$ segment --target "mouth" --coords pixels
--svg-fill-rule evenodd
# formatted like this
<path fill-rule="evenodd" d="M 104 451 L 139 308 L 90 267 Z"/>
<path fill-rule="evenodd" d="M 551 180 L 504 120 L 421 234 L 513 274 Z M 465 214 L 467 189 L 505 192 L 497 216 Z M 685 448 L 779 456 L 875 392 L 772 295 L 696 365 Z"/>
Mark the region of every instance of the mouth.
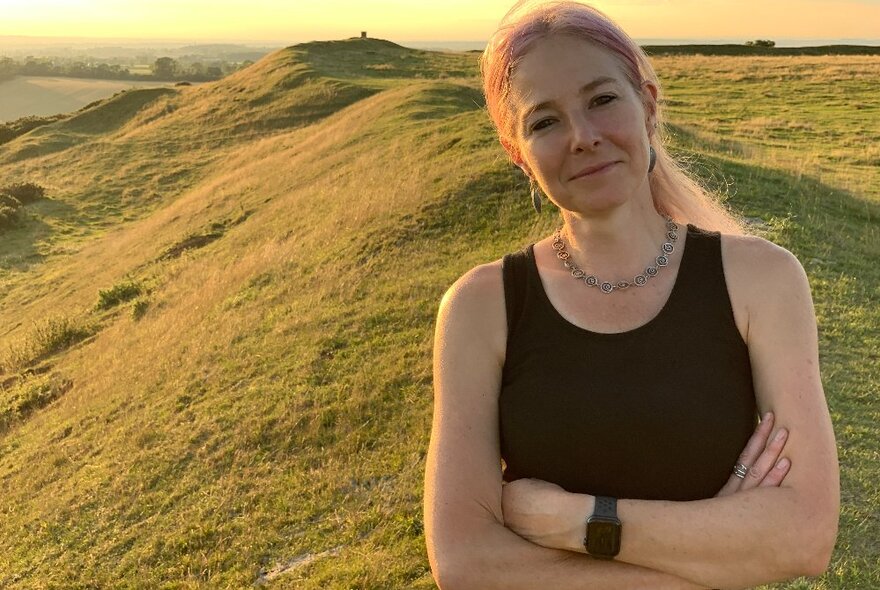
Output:
<path fill-rule="evenodd" d="M 619 162 L 616 161 L 609 161 L 585 168 L 570 179 L 573 180 L 583 177 L 597 175 L 610 169 Z"/>

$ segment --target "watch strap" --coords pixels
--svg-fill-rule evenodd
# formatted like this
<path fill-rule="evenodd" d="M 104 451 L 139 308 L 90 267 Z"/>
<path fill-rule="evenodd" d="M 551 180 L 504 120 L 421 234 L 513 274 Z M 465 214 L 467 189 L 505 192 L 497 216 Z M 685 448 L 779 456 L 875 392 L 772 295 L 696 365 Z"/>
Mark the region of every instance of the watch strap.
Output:
<path fill-rule="evenodd" d="M 592 516 L 597 516 L 612 519 L 617 519 L 617 499 L 613 497 L 600 496 L 596 496 L 593 514 Z"/>

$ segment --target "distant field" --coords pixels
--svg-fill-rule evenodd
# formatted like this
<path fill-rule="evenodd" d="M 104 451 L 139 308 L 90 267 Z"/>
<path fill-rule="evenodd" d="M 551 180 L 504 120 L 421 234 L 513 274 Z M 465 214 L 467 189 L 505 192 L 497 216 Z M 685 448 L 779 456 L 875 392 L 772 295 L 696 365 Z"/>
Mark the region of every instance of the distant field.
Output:
<path fill-rule="evenodd" d="M 119 588 L 201 590 L 265 587 L 271 590 L 436 590 L 426 556 L 422 496 L 432 413 L 432 345 L 437 305 L 448 286 L 466 270 L 551 234 L 559 220 L 550 205 L 536 217 L 523 178 L 507 163 L 482 106 L 475 53 L 419 52 L 377 39 L 307 43 L 277 52 L 221 80 L 195 87 L 133 91 L 0 145 L 0 184 L 31 181 L 46 187 L 48 198 L 26 205 L 21 224 L 0 234 L 0 587 L 4 590 Z M 653 59 L 663 82 L 670 147 L 766 236 L 796 254 L 808 273 L 815 300 L 824 386 L 837 439 L 841 477 L 840 532 L 831 565 L 823 575 L 764 586 L 764 590 L 880 590 L 880 330 L 880 57 L 669 57 Z"/>
<path fill-rule="evenodd" d="M 880 202 L 880 100 L 875 91 L 880 75 L 880 59 L 876 56 L 799 56 L 775 57 L 700 56 L 669 56 L 652 59 L 664 86 L 668 119 L 682 135 L 695 135 L 700 138 L 691 148 L 700 153 L 708 148 L 719 149 L 729 157 L 758 161 L 768 166 L 789 171 L 798 177 L 809 176 L 873 201 Z"/>
<path fill-rule="evenodd" d="M 0 123 L 28 116 L 45 116 L 75 111 L 89 103 L 111 96 L 117 92 L 134 87 L 138 88 L 168 86 L 172 83 L 82 79 L 53 77 L 17 77 L 11 80 L 0 82 Z"/>

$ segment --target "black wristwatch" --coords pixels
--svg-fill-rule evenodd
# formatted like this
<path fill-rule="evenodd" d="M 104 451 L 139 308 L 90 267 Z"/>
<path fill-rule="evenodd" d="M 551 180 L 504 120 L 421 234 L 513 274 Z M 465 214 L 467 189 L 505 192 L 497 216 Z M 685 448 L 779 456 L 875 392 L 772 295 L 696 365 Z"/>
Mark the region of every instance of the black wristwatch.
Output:
<path fill-rule="evenodd" d="M 586 520 L 586 531 L 584 542 L 587 553 L 594 557 L 605 559 L 611 559 L 619 553 L 621 544 L 621 533 L 622 527 L 621 522 L 617 516 L 617 498 L 596 496 L 593 514 Z"/>

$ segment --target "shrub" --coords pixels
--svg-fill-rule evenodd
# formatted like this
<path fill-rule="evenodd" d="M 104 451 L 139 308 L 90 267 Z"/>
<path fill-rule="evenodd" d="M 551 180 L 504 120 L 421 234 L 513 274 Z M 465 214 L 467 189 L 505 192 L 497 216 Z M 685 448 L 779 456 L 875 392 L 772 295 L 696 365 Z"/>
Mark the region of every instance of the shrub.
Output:
<path fill-rule="evenodd" d="M 64 349 L 92 335 L 94 331 L 81 325 L 67 317 L 51 318 L 36 326 L 33 333 L 38 356 L 49 355 Z"/>
<path fill-rule="evenodd" d="M 17 137 L 16 132 L 6 124 L 0 124 L 0 144 L 6 143 Z"/>
<path fill-rule="evenodd" d="M 38 324 L 34 324 L 34 328 L 28 336 L 16 346 L 10 346 L 2 360 L 3 371 L 13 370 L 27 366 L 45 357 L 65 349 L 87 338 L 95 333 L 94 328 L 82 325 L 67 317 L 51 317 Z"/>
<path fill-rule="evenodd" d="M 8 142 L 34 129 L 63 119 L 69 116 L 68 114 L 60 114 L 47 117 L 28 116 L 0 125 L 0 144 Z"/>
<path fill-rule="evenodd" d="M 28 182 L 29 183 L 17 183 L 0 188 L 0 194 L 7 194 L 17 199 L 22 204 L 33 202 L 44 197 L 45 193 L 45 188 L 37 184 Z"/>
<path fill-rule="evenodd" d="M 20 208 L 22 204 L 19 200 L 10 194 L 4 192 L 0 192 L 0 205 L 9 207 L 16 210 Z"/>
<path fill-rule="evenodd" d="M 775 47 L 775 41 L 769 40 L 763 40 L 760 39 L 752 41 L 748 41 L 744 44 L 747 46 L 754 47 L 770 48 Z"/>
<path fill-rule="evenodd" d="M 136 321 L 140 319 L 144 316 L 149 305 L 148 301 L 144 299 L 138 299 L 132 306 L 132 318 Z"/>
<path fill-rule="evenodd" d="M 115 285 L 111 288 L 106 290 L 99 290 L 99 300 L 95 307 L 96 310 L 108 309 L 117 305 L 135 298 L 140 295 L 143 291 L 141 284 L 131 280 L 126 281 Z"/>
<path fill-rule="evenodd" d="M 0 228 L 8 228 L 16 225 L 19 219 L 18 214 L 18 210 L 6 205 L 0 204 Z"/>

